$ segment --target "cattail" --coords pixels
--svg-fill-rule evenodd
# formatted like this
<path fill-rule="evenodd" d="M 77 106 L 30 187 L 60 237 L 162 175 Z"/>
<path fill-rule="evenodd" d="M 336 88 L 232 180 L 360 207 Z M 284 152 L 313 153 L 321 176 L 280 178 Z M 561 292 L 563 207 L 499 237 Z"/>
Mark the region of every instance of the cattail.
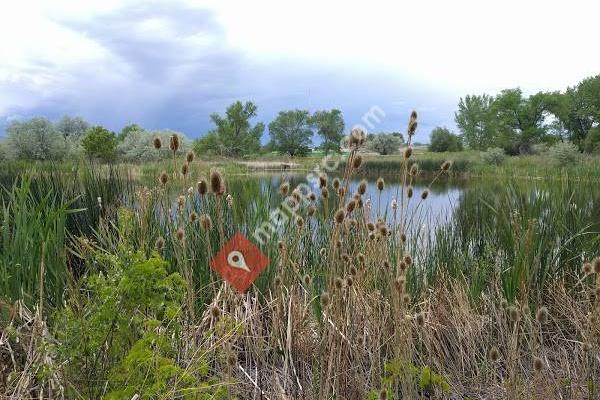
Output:
<path fill-rule="evenodd" d="M 182 175 L 186 176 L 188 174 L 189 170 L 189 165 L 186 163 L 184 163 L 181 168 L 181 171 Z"/>
<path fill-rule="evenodd" d="M 544 368 L 544 363 L 542 359 L 536 356 L 533 359 L 533 367 L 536 372 L 539 372 L 543 370 Z"/>
<path fill-rule="evenodd" d="M 408 198 L 412 198 L 413 194 L 413 188 L 412 186 L 408 186 L 407 189 L 407 196 Z"/>
<path fill-rule="evenodd" d="M 412 147 L 408 146 L 404 151 L 404 158 L 407 159 L 411 157 L 412 153 L 413 152 Z"/>
<path fill-rule="evenodd" d="M 176 233 L 176 235 L 179 241 L 183 242 L 185 238 L 185 231 L 181 228 L 179 228 Z"/>
<path fill-rule="evenodd" d="M 353 285 L 353 278 L 350 276 L 346 278 L 346 283 L 347 287 L 352 287 Z"/>
<path fill-rule="evenodd" d="M 311 206 L 308 207 L 307 211 L 307 215 L 309 216 L 313 216 L 316 212 L 316 207 L 311 205 Z"/>
<path fill-rule="evenodd" d="M 344 284 L 343 280 L 340 277 L 336 277 L 334 281 L 335 288 L 339 290 L 343 288 L 343 284 Z"/>
<path fill-rule="evenodd" d="M 425 316 L 423 312 L 419 312 L 421 313 L 417 314 L 416 319 L 417 325 L 420 327 L 424 326 L 425 322 Z"/>
<path fill-rule="evenodd" d="M 200 218 L 200 223 L 203 230 L 209 232 L 212 227 L 212 221 L 211 217 L 207 214 L 203 214 Z"/>
<path fill-rule="evenodd" d="M 423 200 L 427 199 L 429 192 L 428 188 L 427 190 L 426 188 L 421 194 L 421 199 Z"/>
<path fill-rule="evenodd" d="M 547 308 L 546 307 L 542 307 L 537 311 L 536 316 L 536 320 L 541 324 L 546 324 L 548 320 L 549 313 Z"/>
<path fill-rule="evenodd" d="M 311 278 L 310 275 L 306 274 L 303 277 L 303 281 L 305 286 L 310 286 L 311 282 Z"/>
<path fill-rule="evenodd" d="M 319 177 L 319 187 L 322 188 L 326 187 L 327 185 L 327 175 L 323 174 L 322 173 Z"/>
<path fill-rule="evenodd" d="M 417 176 L 419 171 L 418 164 L 414 163 L 415 164 L 412 164 L 410 168 L 409 173 L 411 176 L 415 177 Z"/>
<path fill-rule="evenodd" d="M 500 358 L 500 353 L 498 348 L 497 347 L 493 347 L 489 350 L 488 355 L 488 357 L 490 361 L 495 362 Z"/>
<path fill-rule="evenodd" d="M 165 245 L 165 240 L 161 237 L 160 237 L 156 240 L 155 245 L 155 247 L 158 252 L 161 253 L 162 253 L 163 250 Z"/>
<path fill-rule="evenodd" d="M 323 308 L 325 308 L 329 305 L 330 301 L 330 296 L 328 292 L 326 291 L 325 291 L 321 293 L 320 298 L 320 303 Z"/>
<path fill-rule="evenodd" d="M 216 195 L 221 195 L 223 194 L 225 189 L 222 176 L 220 172 L 216 170 L 213 170 L 210 175 L 210 177 L 211 191 Z"/>
<path fill-rule="evenodd" d="M 366 180 L 362 179 L 364 180 L 361 180 L 358 186 L 357 191 L 358 194 L 363 195 L 366 193 L 367 187 L 368 184 Z"/>
<path fill-rule="evenodd" d="M 343 209 L 339 209 L 335 214 L 334 219 L 335 217 L 335 221 L 337 224 L 341 224 L 344 220 L 345 216 L 344 210 Z"/>
<path fill-rule="evenodd" d="M 175 134 L 170 136 L 170 144 L 169 146 L 171 151 L 176 152 L 179 148 L 180 143 L 179 138 L 177 134 Z"/>
<path fill-rule="evenodd" d="M 200 180 L 197 184 L 197 189 L 198 193 L 202 196 L 206 194 L 208 191 L 208 185 L 206 181 L 204 180 Z"/>
<path fill-rule="evenodd" d="M 296 219 L 296 225 L 300 228 L 302 228 L 304 226 L 304 222 L 305 222 L 303 218 L 300 216 L 299 215 Z"/>
<path fill-rule="evenodd" d="M 353 158 L 352 165 L 354 169 L 359 169 L 362 164 L 362 156 L 359 154 L 358 154 Z"/>
<path fill-rule="evenodd" d="M 452 162 L 450 161 L 444 161 L 441 166 L 441 170 L 443 171 L 447 171 L 451 168 L 452 164 Z"/>
<path fill-rule="evenodd" d="M 518 308 L 514 306 L 510 306 L 508 311 L 510 319 L 514 322 L 516 322 L 518 321 L 520 317 Z"/>
<path fill-rule="evenodd" d="M 379 177 L 376 182 L 377 189 L 380 191 L 383 191 L 385 185 L 384 180 L 382 177 Z"/>
<path fill-rule="evenodd" d="M 327 199 L 329 195 L 329 189 L 328 191 L 327 187 L 322 187 L 321 190 L 321 196 L 323 199 Z"/>
<path fill-rule="evenodd" d="M 333 183 L 332 181 L 333 188 L 337 191 L 339 189 L 340 185 L 340 180 L 338 178 L 334 178 Z"/>
<path fill-rule="evenodd" d="M 599 274 L 600 274 L 600 257 L 596 257 L 593 261 L 593 269 L 594 273 Z"/>
<path fill-rule="evenodd" d="M 404 262 L 409 266 L 412 265 L 412 261 L 413 261 L 411 256 L 410 255 L 406 255 L 404 258 Z"/>
<path fill-rule="evenodd" d="M 197 221 L 198 217 L 197 213 L 196 212 L 192 212 L 190 215 L 190 220 L 193 224 L 194 223 Z"/>
<path fill-rule="evenodd" d="M 167 185 L 166 184 L 168 181 L 168 174 L 164 171 L 160 174 L 159 178 L 159 182 L 163 185 Z"/>
<path fill-rule="evenodd" d="M 584 275 L 588 275 L 592 273 L 593 268 L 591 263 L 584 263 L 583 268 L 582 267 Z"/>
<path fill-rule="evenodd" d="M 191 151 L 189 151 L 186 155 L 186 159 L 187 163 L 192 163 L 194 159 L 194 153 Z"/>
<path fill-rule="evenodd" d="M 220 314 L 221 316 L 221 311 L 218 306 L 214 305 L 212 305 L 210 309 L 211 316 L 215 319 L 219 318 Z"/>
<path fill-rule="evenodd" d="M 162 145 L 162 141 L 161 141 L 160 137 L 155 137 L 153 140 L 153 144 L 154 148 L 158 150 L 161 149 Z"/>

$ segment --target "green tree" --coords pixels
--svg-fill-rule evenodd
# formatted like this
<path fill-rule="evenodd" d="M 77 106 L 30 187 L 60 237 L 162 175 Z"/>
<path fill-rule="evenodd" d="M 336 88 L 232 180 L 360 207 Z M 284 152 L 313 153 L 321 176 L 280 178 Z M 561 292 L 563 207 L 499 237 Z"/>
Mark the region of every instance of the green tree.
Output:
<path fill-rule="evenodd" d="M 324 110 L 315 112 L 312 117 L 312 122 L 318 134 L 321 138 L 323 143 L 318 147 L 326 153 L 332 152 L 340 152 L 340 144 L 344 136 L 343 130 L 344 132 L 345 125 L 341 111 L 336 109 L 333 109 L 329 111 Z"/>
<path fill-rule="evenodd" d="M 129 125 L 128 125 L 123 128 L 118 136 L 118 140 L 122 142 L 123 141 L 133 132 L 143 132 L 144 128 L 136 124 L 131 124 Z"/>
<path fill-rule="evenodd" d="M 588 153 L 600 153 L 600 125 L 599 127 L 591 128 L 588 133 L 584 142 L 584 150 Z"/>
<path fill-rule="evenodd" d="M 451 152 L 462 151 L 463 147 L 461 139 L 447 128 L 445 127 L 437 127 L 432 130 L 431 135 L 430 141 L 429 150 L 433 152 Z"/>
<path fill-rule="evenodd" d="M 547 94 L 540 92 L 534 95 L 527 97 L 523 96 L 521 89 L 507 89 L 502 91 L 493 102 L 492 109 L 497 119 L 499 131 L 501 135 L 509 138 L 509 141 L 505 145 L 506 150 L 512 154 L 517 154 L 530 153 L 532 145 L 541 141 L 546 134 L 546 130 L 543 124 L 549 108 Z"/>
<path fill-rule="evenodd" d="M 458 110 L 455 114 L 455 120 L 458 127 L 461 132 L 465 142 L 469 148 L 481 150 L 485 150 L 489 147 L 496 146 L 501 144 L 502 138 L 498 137 L 496 123 L 492 110 L 492 105 L 494 100 L 491 96 L 485 95 L 467 95 L 464 99 L 461 98 L 458 106 Z"/>
<path fill-rule="evenodd" d="M 66 139 L 76 140 L 80 140 L 84 135 L 89 128 L 89 125 L 86 121 L 79 117 L 74 117 L 64 116 L 55 124 L 55 129 Z"/>
<path fill-rule="evenodd" d="M 100 126 L 96 126 L 89 129 L 81 142 L 81 144 L 85 151 L 88 157 L 108 161 L 114 160 L 116 155 L 117 139 L 114 133 Z"/>
<path fill-rule="evenodd" d="M 213 113 L 209 118 L 217 126 L 202 138 L 197 139 L 194 148 L 199 153 L 209 152 L 230 157 L 237 157 L 258 152 L 260 148 L 260 139 L 264 131 L 264 123 L 258 123 L 252 127 L 250 120 L 257 115 L 257 108 L 255 104 L 251 102 L 246 102 L 236 101 L 227 108 L 224 118 L 217 113 Z"/>
<path fill-rule="evenodd" d="M 377 134 L 371 134 L 367 135 L 366 145 L 367 149 L 378 153 L 381 155 L 386 155 L 398 153 L 403 142 L 401 134 L 395 133 L 381 133 Z"/>
<path fill-rule="evenodd" d="M 285 111 L 279 112 L 277 118 L 269 124 L 269 131 L 271 138 L 271 144 L 273 148 L 283 154 L 289 154 L 290 156 L 305 155 L 310 151 L 311 140 L 313 133 L 311 126 L 311 118 L 308 111 L 300 110 L 295 110 L 291 111 Z"/>
<path fill-rule="evenodd" d="M 50 121 L 45 118 L 34 118 L 24 121 L 12 121 L 7 128 L 7 143 L 6 148 L 11 158 L 34 160 L 59 160 L 65 157 L 68 150 L 68 146 L 62 134 L 58 132 Z"/>

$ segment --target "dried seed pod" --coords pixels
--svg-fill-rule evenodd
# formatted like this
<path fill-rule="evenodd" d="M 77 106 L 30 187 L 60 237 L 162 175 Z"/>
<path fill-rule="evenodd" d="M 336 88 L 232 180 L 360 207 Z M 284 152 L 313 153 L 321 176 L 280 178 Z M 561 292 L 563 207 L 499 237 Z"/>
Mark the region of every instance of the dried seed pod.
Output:
<path fill-rule="evenodd" d="M 428 188 L 427 190 L 426 188 L 421 194 L 421 199 L 423 200 L 427 199 L 429 192 Z"/>
<path fill-rule="evenodd" d="M 202 196 L 206 194 L 208 191 L 208 185 L 206 181 L 204 180 L 200 180 L 197 184 L 197 189 L 198 193 Z"/>
<path fill-rule="evenodd" d="M 533 359 L 533 367 L 536 372 L 539 372 L 543 370 L 544 368 L 544 363 L 542 359 L 536 356 Z"/>
<path fill-rule="evenodd" d="M 349 287 L 353 286 L 353 282 L 354 282 L 352 277 L 350 276 L 346 278 L 346 283 L 347 287 Z"/>
<path fill-rule="evenodd" d="M 509 312 L 509 316 L 512 321 L 515 322 L 519 321 L 520 317 L 519 311 L 518 308 L 513 305 L 514 306 L 510 306 L 508 312 Z"/>
<path fill-rule="evenodd" d="M 280 184 L 279 191 L 283 196 L 287 196 L 287 195 L 289 191 L 290 186 L 288 182 L 284 182 Z"/>
<path fill-rule="evenodd" d="M 314 192 L 310 192 L 308 196 L 309 200 L 313 202 L 316 201 L 316 196 Z"/>
<path fill-rule="evenodd" d="M 548 321 L 549 313 L 547 308 L 546 307 L 542 307 L 537 311 L 536 316 L 536 320 L 541 324 L 546 324 Z"/>
<path fill-rule="evenodd" d="M 215 319 L 219 318 L 221 314 L 221 311 L 218 306 L 214 305 L 212 305 L 210 309 L 211 316 Z"/>
<path fill-rule="evenodd" d="M 416 321 L 418 326 L 421 327 L 425 325 L 425 316 L 423 312 L 420 312 L 416 317 Z"/>
<path fill-rule="evenodd" d="M 376 225 L 371 222 L 369 222 L 368 224 L 367 222 L 367 227 L 368 231 L 372 232 L 373 231 L 374 231 L 376 227 L 374 226 Z"/>
<path fill-rule="evenodd" d="M 329 195 L 329 189 L 328 191 L 327 187 L 322 187 L 321 190 L 321 196 L 323 199 L 327 199 Z"/>
<path fill-rule="evenodd" d="M 361 196 L 365 194 L 367 190 L 367 186 L 368 184 L 366 180 L 364 179 L 360 181 L 357 189 L 357 193 L 361 195 Z"/>
<path fill-rule="evenodd" d="M 404 257 L 404 261 L 408 266 L 412 265 L 412 263 L 413 261 L 411 256 L 409 255 L 405 255 Z"/>
<path fill-rule="evenodd" d="M 185 239 L 185 231 L 181 228 L 179 228 L 176 233 L 176 235 L 179 241 L 183 242 Z"/>
<path fill-rule="evenodd" d="M 220 172 L 216 170 L 213 170 L 210 175 L 211 191 L 216 195 L 223 195 L 225 190 L 223 178 Z"/>
<path fill-rule="evenodd" d="M 353 200 L 352 200 L 348 202 L 346 206 L 346 212 L 349 214 L 351 214 L 354 210 L 356 207 L 356 202 Z"/>
<path fill-rule="evenodd" d="M 412 198 L 413 196 L 413 188 L 412 186 L 408 186 L 407 189 L 407 196 L 408 198 Z"/>
<path fill-rule="evenodd" d="M 416 177 L 417 176 L 419 171 L 418 166 L 418 164 L 414 163 L 413 163 L 410 168 L 409 173 L 412 177 Z"/>
<path fill-rule="evenodd" d="M 153 140 L 153 144 L 154 148 L 158 150 L 161 149 L 162 145 L 162 141 L 161 141 L 160 137 L 155 137 Z"/>
<path fill-rule="evenodd" d="M 305 222 L 303 218 L 300 216 L 299 215 L 296 219 L 296 225 L 300 228 L 304 226 L 304 222 Z"/>
<path fill-rule="evenodd" d="M 322 188 L 326 187 L 327 185 L 327 175 L 323 174 L 322 173 L 319 177 L 319 187 Z"/>
<path fill-rule="evenodd" d="M 182 175 L 186 176 L 188 174 L 189 170 L 189 165 L 186 163 L 184 163 L 181 168 L 181 171 Z"/>
<path fill-rule="evenodd" d="M 338 196 L 342 198 L 345 196 L 345 191 L 346 191 L 345 187 L 339 187 L 338 190 Z"/>
<path fill-rule="evenodd" d="M 191 223 L 195 223 L 197 221 L 198 217 L 197 213 L 193 211 L 190 214 L 190 221 Z"/>
<path fill-rule="evenodd" d="M 162 253 L 163 250 L 165 245 L 165 241 L 164 238 L 160 237 L 156 239 L 155 246 L 155 247 L 158 252 L 161 253 Z"/>
<path fill-rule="evenodd" d="M 379 177 L 376 182 L 377 189 L 380 191 L 382 191 L 384 189 L 385 183 L 382 177 Z"/>
<path fill-rule="evenodd" d="M 166 184 L 168 181 L 168 174 L 164 171 L 160 174 L 159 178 L 159 182 L 163 185 L 167 185 Z"/>
<path fill-rule="evenodd" d="M 357 270 L 355 266 L 352 265 L 349 269 L 350 274 L 353 276 L 355 276 L 357 274 Z"/>
<path fill-rule="evenodd" d="M 342 278 L 338 277 L 336 277 L 334 281 L 335 288 L 339 290 L 343 288 L 344 282 Z"/>
<path fill-rule="evenodd" d="M 410 147 L 405 148 L 404 153 L 404 158 L 407 159 L 411 157 L 412 153 L 413 152 L 412 147 L 408 146 Z"/>
<path fill-rule="evenodd" d="M 333 183 L 332 181 L 333 188 L 337 191 L 339 189 L 340 185 L 340 180 L 338 178 L 334 178 Z"/>
<path fill-rule="evenodd" d="M 354 169 L 359 169 L 362 164 L 362 156 L 359 154 L 358 154 L 353 158 L 352 163 L 352 165 Z"/>
<path fill-rule="evenodd" d="M 330 296 L 328 292 L 326 291 L 325 291 L 321 293 L 320 298 L 320 302 L 322 307 L 325 308 L 330 304 Z"/>
<path fill-rule="evenodd" d="M 187 163 L 192 163 L 194 159 L 194 153 L 191 151 L 189 151 L 186 155 L 186 159 Z"/>
<path fill-rule="evenodd" d="M 307 209 L 307 215 L 309 216 L 313 216 L 316 212 L 316 207 L 311 205 Z"/>
<path fill-rule="evenodd" d="M 365 262 L 365 258 L 364 254 L 360 253 L 357 254 L 357 259 L 360 264 L 364 264 Z"/>
<path fill-rule="evenodd" d="M 305 286 L 310 286 L 312 280 L 311 279 L 310 275 L 306 274 L 303 277 L 303 282 Z"/>
<path fill-rule="evenodd" d="M 497 362 L 498 361 L 500 357 L 500 353 L 498 348 L 494 346 L 489 350 L 488 355 L 489 360 L 493 362 Z"/>
<path fill-rule="evenodd" d="M 592 268 L 592 264 L 590 263 L 584 263 L 582 269 L 584 274 L 587 275 L 591 274 L 593 269 Z"/>
<path fill-rule="evenodd" d="M 339 209 L 335 214 L 335 221 L 338 225 L 339 224 L 343 223 L 345 217 L 345 213 L 343 209 Z"/>
<path fill-rule="evenodd" d="M 180 143 L 179 136 L 176 134 L 170 136 L 170 144 L 169 146 L 171 151 L 176 152 L 179 148 Z"/>
<path fill-rule="evenodd" d="M 447 171 L 451 168 L 452 164 L 452 162 L 450 161 L 444 161 L 441 166 L 441 170 L 443 171 Z"/>
<path fill-rule="evenodd" d="M 200 222 L 201 226 L 204 231 L 210 231 L 210 230 L 212 227 L 212 221 L 211 217 L 207 214 L 203 214 L 200 218 Z"/>

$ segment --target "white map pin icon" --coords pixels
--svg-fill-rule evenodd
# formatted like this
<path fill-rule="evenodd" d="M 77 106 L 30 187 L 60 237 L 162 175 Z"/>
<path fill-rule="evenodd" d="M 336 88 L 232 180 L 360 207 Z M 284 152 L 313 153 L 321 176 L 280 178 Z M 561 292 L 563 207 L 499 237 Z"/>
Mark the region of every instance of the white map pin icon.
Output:
<path fill-rule="evenodd" d="M 235 268 L 241 269 L 245 271 L 250 272 L 250 269 L 245 262 L 245 260 L 242 253 L 234 250 L 229 253 L 227 257 L 227 260 L 230 267 Z"/>

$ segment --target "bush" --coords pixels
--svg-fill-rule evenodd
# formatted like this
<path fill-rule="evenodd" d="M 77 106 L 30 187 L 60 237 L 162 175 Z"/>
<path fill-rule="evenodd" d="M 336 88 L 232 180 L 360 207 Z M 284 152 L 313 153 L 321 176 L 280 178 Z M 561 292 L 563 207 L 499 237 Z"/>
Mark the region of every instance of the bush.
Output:
<path fill-rule="evenodd" d="M 178 135 L 180 139 L 180 145 L 177 154 L 178 156 L 184 154 L 189 150 L 190 146 L 189 140 L 181 133 L 169 130 L 154 131 L 138 130 L 132 130 L 124 137 L 122 142 L 118 144 L 117 151 L 121 160 L 128 162 L 141 162 L 156 161 L 172 157 L 172 153 L 169 148 L 170 136 L 174 134 Z M 156 137 L 161 139 L 162 146 L 160 150 L 155 149 L 153 142 Z"/>
<path fill-rule="evenodd" d="M 496 147 L 488 148 L 486 152 L 482 152 L 481 155 L 482 160 L 487 164 L 492 165 L 500 165 L 506 160 L 506 155 L 503 149 Z"/>
<path fill-rule="evenodd" d="M 402 143 L 402 139 L 401 135 L 389 134 L 382 134 L 369 135 L 367 138 L 366 147 L 370 150 L 378 153 L 381 155 L 385 155 L 394 154 L 398 152 Z"/>
<path fill-rule="evenodd" d="M 450 130 L 444 127 L 437 127 L 432 130 L 431 135 L 431 142 L 429 148 L 430 151 L 435 152 L 451 152 L 462 151 L 463 147 L 461 139 L 457 135 L 453 134 Z"/>
<path fill-rule="evenodd" d="M 572 143 L 568 142 L 560 142 L 550 148 L 549 153 L 551 158 L 554 162 L 560 166 L 565 166 L 569 164 L 573 164 L 577 159 L 579 152 L 577 146 Z"/>
<path fill-rule="evenodd" d="M 96 126 L 89 129 L 83 138 L 81 144 L 89 158 L 96 158 L 105 161 L 112 161 L 116 156 L 116 152 L 117 140 L 115 134 L 100 126 Z"/>
<path fill-rule="evenodd" d="M 584 143 L 584 151 L 588 153 L 600 153 L 600 127 L 596 127 L 589 130 Z"/>

